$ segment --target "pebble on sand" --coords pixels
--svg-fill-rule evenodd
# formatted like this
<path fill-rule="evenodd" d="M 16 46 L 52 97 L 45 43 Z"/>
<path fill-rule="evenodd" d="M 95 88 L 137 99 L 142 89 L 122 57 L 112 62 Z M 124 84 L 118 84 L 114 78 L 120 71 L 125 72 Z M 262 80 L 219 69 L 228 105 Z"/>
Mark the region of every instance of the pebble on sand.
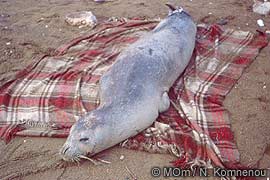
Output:
<path fill-rule="evenodd" d="M 124 155 L 121 155 L 119 159 L 122 160 L 124 160 L 125 156 L 124 158 Z"/>

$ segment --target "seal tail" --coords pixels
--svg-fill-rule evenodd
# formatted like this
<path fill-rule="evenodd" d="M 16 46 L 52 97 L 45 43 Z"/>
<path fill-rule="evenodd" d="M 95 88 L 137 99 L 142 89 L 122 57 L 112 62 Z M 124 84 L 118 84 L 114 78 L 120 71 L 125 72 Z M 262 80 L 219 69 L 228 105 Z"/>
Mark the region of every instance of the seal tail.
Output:
<path fill-rule="evenodd" d="M 171 15 L 175 13 L 180 13 L 184 12 L 186 15 L 190 16 L 189 13 L 185 12 L 187 11 L 183 11 L 185 10 L 181 7 L 176 6 L 176 7 L 168 3 L 164 4 L 169 7 L 169 15 Z"/>

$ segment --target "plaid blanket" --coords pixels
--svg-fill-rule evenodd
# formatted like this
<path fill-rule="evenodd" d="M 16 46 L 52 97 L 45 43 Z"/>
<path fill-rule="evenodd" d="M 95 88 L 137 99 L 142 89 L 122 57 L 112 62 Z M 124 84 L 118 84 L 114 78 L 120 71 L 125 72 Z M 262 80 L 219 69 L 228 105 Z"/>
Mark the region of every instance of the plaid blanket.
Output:
<path fill-rule="evenodd" d="M 196 46 L 192 59 L 183 76 L 178 79 L 170 90 L 171 108 L 166 112 L 161 114 L 153 125 L 141 133 L 121 143 L 121 146 L 132 149 L 161 153 L 171 153 L 177 157 L 174 165 L 182 167 L 199 166 L 210 167 L 217 166 L 227 168 L 234 168 L 239 166 L 239 153 L 235 144 L 227 110 L 223 106 L 224 98 L 240 77 L 246 67 L 251 64 L 258 54 L 260 49 L 267 45 L 268 41 L 264 33 L 253 34 L 249 32 L 237 31 L 230 29 L 223 29 L 217 25 L 198 25 L 197 39 Z M 17 74 L 16 78 L 8 80 L 0 89 L 0 137 L 8 140 L 14 135 L 27 136 L 67 137 L 71 126 L 81 116 L 99 105 L 98 86 L 100 76 L 110 68 L 119 53 L 128 45 L 136 41 L 143 33 L 152 29 L 157 25 L 158 20 L 144 20 L 136 19 L 107 22 L 100 25 L 88 36 L 78 38 L 59 48 L 54 56 L 44 56 L 28 67 Z"/>

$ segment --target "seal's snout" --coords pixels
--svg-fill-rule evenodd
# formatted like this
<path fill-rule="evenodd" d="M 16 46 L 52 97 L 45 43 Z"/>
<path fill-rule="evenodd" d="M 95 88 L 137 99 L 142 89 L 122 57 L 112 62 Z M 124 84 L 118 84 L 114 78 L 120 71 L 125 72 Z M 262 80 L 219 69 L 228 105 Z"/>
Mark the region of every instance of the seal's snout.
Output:
<path fill-rule="evenodd" d="M 76 155 L 77 154 L 73 153 L 70 147 L 70 146 L 65 144 L 60 150 L 59 153 L 63 160 L 68 161 L 72 161 Z"/>

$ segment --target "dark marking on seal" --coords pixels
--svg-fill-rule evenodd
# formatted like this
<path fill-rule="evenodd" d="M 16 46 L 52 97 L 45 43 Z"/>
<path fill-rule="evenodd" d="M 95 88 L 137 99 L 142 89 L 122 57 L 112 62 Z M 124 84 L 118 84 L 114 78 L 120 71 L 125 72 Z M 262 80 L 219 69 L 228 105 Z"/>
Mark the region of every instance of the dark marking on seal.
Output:
<path fill-rule="evenodd" d="M 149 48 L 149 53 L 152 57 L 153 50 L 154 49 Z"/>

